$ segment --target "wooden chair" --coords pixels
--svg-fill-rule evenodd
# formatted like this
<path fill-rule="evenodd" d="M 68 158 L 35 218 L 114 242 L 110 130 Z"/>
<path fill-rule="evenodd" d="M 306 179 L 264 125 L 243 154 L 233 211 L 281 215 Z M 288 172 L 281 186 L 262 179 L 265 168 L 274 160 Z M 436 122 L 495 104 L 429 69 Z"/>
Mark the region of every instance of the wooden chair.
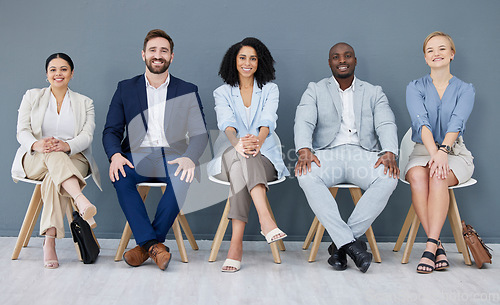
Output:
<path fill-rule="evenodd" d="M 198 250 L 199 248 L 196 242 L 185 215 L 180 211 L 173 224 L 172 228 L 177 243 L 181 258 L 181 262 L 187 263 L 188 259 L 186 250 L 181 230 L 181 226 L 184 231 L 187 238 L 193 250 Z M 123 255 L 131 237 L 132 233 L 129 223 L 127 222 L 123 231 L 117 251 L 114 260 L 118 261 L 122 260 Z M 150 188 L 153 187 L 160 187 L 163 193 L 166 187 L 166 183 L 147 183 L 143 183 L 137 184 L 137 188 L 142 198 L 145 204 Z"/>
<path fill-rule="evenodd" d="M 473 185 L 477 183 L 476 179 L 471 179 L 464 183 L 454 186 L 449 187 L 449 204 L 448 217 L 454 237 L 458 252 L 463 254 L 465 265 L 471 265 L 471 261 L 469 253 L 462 234 L 461 220 L 456 200 L 453 189 L 461 188 Z M 416 214 L 412 204 L 411 204 L 393 251 L 399 251 L 407 235 L 408 236 L 406 245 L 401 263 L 405 264 L 409 262 L 409 259 L 416 236 L 417 235 L 420 223 L 418 216 Z M 408 162 L 409 157 L 415 144 L 411 139 L 412 132 L 410 128 L 402 139 L 400 151 L 399 164 L 401 171 L 404 171 Z M 410 184 L 404 179 L 405 177 L 401 176 L 400 180 L 406 184 Z"/>
<path fill-rule="evenodd" d="M 19 233 L 13 253 L 11 259 L 14 260 L 18 259 L 20 252 L 23 247 L 27 247 L 32 234 L 36 223 L 40 214 L 43 204 L 41 197 L 41 187 L 42 181 L 33 180 L 25 178 L 13 177 L 13 179 L 27 183 L 34 184 L 35 187 Z M 69 200 L 69 205 L 66 209 L 66 217 L 69 225 L 73 219 L 72 213 L 74 209 L 73 208 L 72 199 Z M 75 243 L 75 247 L 79 260 L 82 260 L 80 252 L 77 243 Z M 89 175 L 85 177 L 86 181 L 92 175 Z"/>
<path fill-rule="evenodd" d="M 230 207 L 230 202 L 229 197 L 226 202 L 225 208 L 223 213 L 211 247 L 211 250 L 209 258 L 209 262 L 213 262 L 216 260 L 220 247 L 222 241 L 228 226 L 229 222 L 228 215 Z M 278 241 L 270 244 L 271 249 L 274 260 L 275 263 L 280 264 L 281 260 L 279 250 L 284 251 L 286 250 L 282 239 Z M 224 181 L 220 180 L 212 176 L 209 176 L 209 180 L 219 184 L 228 185 L 231 183 Z M 273 220 L 276 224 L 276 221 L 270 205 L 266 195 L 266 200 L 268 209 Z M 287 178 L 283 177 L 282 178 L 268 183 L 269 186 L 275 184 L 283 182 Z"/>
<path fill-rule="evenodd" d="M 305 240 L 302 249 L 307 250 L 314 237 L 314 240 L 308 260 L 310 262 L 314 262 L 322 239 L 324 234 L 325 228 L 319 221 L 316 216 L 315 216 Z M 349 189 L 352 198 L 355 206 L 363 194 L 362 193 L 361 189 L 355 185 L 351 184 L 338 184 L 333 187 L 329 188 L 332 195 L 335 199 L 339 188 L 344 189 Z M 371 225 L 365 233 L 369 243 L 373 256 L 374 262 L 381 263 L 381 257 Z"/>

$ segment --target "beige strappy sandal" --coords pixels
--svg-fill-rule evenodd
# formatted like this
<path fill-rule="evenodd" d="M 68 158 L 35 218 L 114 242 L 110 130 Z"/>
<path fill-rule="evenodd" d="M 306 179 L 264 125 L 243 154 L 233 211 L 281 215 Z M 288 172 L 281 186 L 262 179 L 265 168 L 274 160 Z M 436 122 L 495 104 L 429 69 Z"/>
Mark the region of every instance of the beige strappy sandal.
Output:
<path fill-rule="evenodd" d="M 55 260 L 44 260 L 44 267 L 48 269 L 55 269 L 59 267 L 59 264 L 57 259 Z M 49 238 L 55 239 L 55 236 L 48 235 L 44 235 Z M 45 244 L 45 240 L 44 238 L 42 245 L 43 249 Z M 44 252 L 44 257 L 45 255 L 45 250 Z M 57 258 L 57 253 L 56 256 Z"/>

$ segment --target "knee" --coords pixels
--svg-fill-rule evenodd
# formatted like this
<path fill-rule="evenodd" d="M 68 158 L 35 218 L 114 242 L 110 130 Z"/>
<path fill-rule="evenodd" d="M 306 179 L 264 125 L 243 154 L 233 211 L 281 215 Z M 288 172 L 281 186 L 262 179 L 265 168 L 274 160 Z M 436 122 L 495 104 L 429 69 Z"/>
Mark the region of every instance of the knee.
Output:
<path fill-rule="evenodd" d="M 316 175 L 314 171 L 310 171 L 312 172 L 307 172 L 307 174 L 303 174 L 299 176 L 297 176 L 297 178 L 299 185 L 303 188 L 308 186 L 312 184 L 317 184 L 320 180 L 318 176 Z"/>
<path fill-rule="evenodd" d="M 406 179 L 410 184 L 413 191 L 415 191 L 419 192 L 428 189 L 429 184 L 429 180 L 428 173 L 427 171 L 418 170 L 417 168 L 411 168 L 406 175 Z"/>
<path fill-rule="evenodd" d="M 437 189 L 446 189 L 448 188 L 447 181 L 446 179 L 441 179 L 437 178 L 437 175 L 435 175 L 429 179 L 429 188 L 430 190 Z"/>
<path fill-rule="evenodd" d="M 124 165 L 125 177 L 119 171 L 119 179 L 114 182 L 112 182 L 115 188 L 116 189 L 130 187 L 136 187 L 136 182 L 134 178 L 133 177 L 135 173 L 135 171 L 129 167 Z"/>

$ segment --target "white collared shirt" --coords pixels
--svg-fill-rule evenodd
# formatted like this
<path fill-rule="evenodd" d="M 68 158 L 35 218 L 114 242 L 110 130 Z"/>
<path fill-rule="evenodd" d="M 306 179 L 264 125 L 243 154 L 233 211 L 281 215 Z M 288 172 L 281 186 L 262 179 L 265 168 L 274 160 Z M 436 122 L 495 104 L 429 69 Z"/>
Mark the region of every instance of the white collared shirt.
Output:
<path fill-rule="evenodd" d="M 140 147 L 169 147 L 165 134 L 164 127 L 164 120 L 166 103 L 167 91 L 170 80 L 170 74 L 168 74 L 166 81 L 157 88 L 151 86 L 145 74 L 144 75 L 146 84 L 146 88 L 148 107 L 148 128 L 147 133 Z"/>
<path fill-rule="evenodd" d="M 56 138 L 60 140 L 67 141 L 74 138 L 75 119 L 73 113 L 69 96 L 68 91 L 67 91 L 64 97 L 62 104 L 59 115 L 57 112 L 57 102 L 55 97 L 51 92 L 48 105 L 45 114 L 42 124 L 42 134 L 44 138 L 48 137 L 52 137 Z"/>
<path fill-rule="evenodd" d="M 330 146 L 333 147 L 345 144 L 349 144 L 358 145 L 360 144 L 355 122 L 354 105 L 354 92 L 356 77 L 354 77 L 353 81 L 350 87 L 344 90 L 340 89 L 339 85 L 335 78 L 333 78 L 336 85 L 336 88 L 341 99 L 342 105 L 342 117 L 340 129 L 335 139 Z"/>

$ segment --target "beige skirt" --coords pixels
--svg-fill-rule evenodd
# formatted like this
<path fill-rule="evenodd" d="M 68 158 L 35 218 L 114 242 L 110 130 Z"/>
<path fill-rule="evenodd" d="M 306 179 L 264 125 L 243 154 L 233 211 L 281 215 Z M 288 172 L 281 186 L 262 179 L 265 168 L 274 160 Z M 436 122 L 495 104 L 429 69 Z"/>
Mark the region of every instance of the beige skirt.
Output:
<path fill-rule="evenodd" d="M 473 157 L 470 151 L 468 151 L 463 141 L 462 137 L 459 137 L 452 147 L 451 153 L 448 156 L 449 165 L 451 170 L 452 170 L 460 184 L 465 182 L 471 178 L 474 170 Z M 430 155 L 424 145 L 419 143 L 416 143 L 412 152 L 404 172 L 405 176 L 411 167 L 420 166 L 425 167 L 431 159 Z"/>

